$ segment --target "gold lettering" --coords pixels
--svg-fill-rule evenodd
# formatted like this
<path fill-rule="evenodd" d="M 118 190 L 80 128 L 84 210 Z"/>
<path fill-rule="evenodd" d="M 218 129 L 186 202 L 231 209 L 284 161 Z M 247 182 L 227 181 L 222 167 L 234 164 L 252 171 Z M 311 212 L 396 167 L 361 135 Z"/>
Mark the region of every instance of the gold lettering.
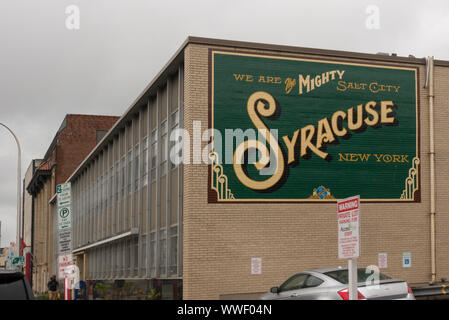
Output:
<path fill-rule="evenodd" d="M 363 105 L 361 104 L 357 106 L 357 121 L 358 122 L 354 123 L 354 108 L 352 108 L 348 109 L 348 128 L 351 130 L 357 130 L 361 128 L 363 123 Z"/>
<path fill-rule="evenodd" d="M 317 138 L 316 147 L 319 148 L 322 146 L 322 142 L 329 143 L 333 142 L 335 139 L 331 129 L 327 118 L 325 118 L 318 121 Z M 324 133 L 323 131 L 324 128 Z"/>
<path fill-rule="evenodd" d="M 276 139 L 258 116 L 268 117 L 272 116 L 276 111 L 277 106 L 274 98 L 267 92 L 259 91 L 252 94 L 247 101 L 247 111 L 250 118 L 254 125 L 270 146 L 269 150 L 264 143 L 258 140 L 246 140 L 237 147 L 234 153 L 233 162 L 234 172 L 241 183 L 251 189 L 258 190 L 265 190 L 275 185 L 281 178 L 284 172 L 284 158 Z M 248 177 L 246 172 L 242 168 L 241 160 L 246 152 L 249 148 L 256 148 L 261 154 L 261 159 L 253 164 L 257 170 L 263 169 L 270 161 L 270 151 L 274 153 L 275 170 L 272 176 L 265 180 L 261 181 L 252 179 Z"/>
<path fill-rule="evenodd" d="M 305 78 L 304 78 L 301 73 L 299 76 L 298 86 L 299 84 L 299 94 L 302 94 L 303 92 L 303 87 L 305 86 L 307 87 L 307 91 L 305 92 L 309 92 L 310 90 L 310 75 L 306 75 L 308 76 Z"/>
<path fill-rule="evenodd" d="M 360 160 L 363 162 L 367 162 L 369 159 L 371 155 L 372 154 L 359 154 Z"/>
<path fill-rule="evenodd" d="M 294 156 L 294 147 L 296 143 L 299 132 L 299 129 L 295 131 L 293 135 L 292 140 L 289 140 L 288 136 L 283 136 L 283 138 L 284 142 L 287 147 L 288 151 L 288 164 L 289 164 L 295 161 Z"/>
<path fill-rule="evenodd" d="M 339 91 L 345 91 L 347 90 L 346 86 L 346 82 L 344 81 L 339 81 L 338 80 L 336 89 Z"/>
<path fill-rule="evenodd" d="M 343 76 L 343 74 L 346 72 L 344 70 L 340 71 L 341 70 L 336 70 L 336 72 L 337 72 L 340 79 L 341 80 Z"/>
<path fill-rule="evenodd" d="M 344 136 L 347 134 L 347 130 L 345 128 L 339 129 L 338 126 L 338 118 L 341 118 L 343 121 L 346 117 L 346 113 L 342 111 L 338 110 L 340 111 L 336 111 L 332 116 L 331 122 L 332 126 L 332 129 L 335 134 L 336 135 L 342 137 L 340 136 Z"/>
<path fill-rule="evenodd" d="M 315 81 L 316 87 L 320 87 L 321 85 L 322 84 L 320 75 L 318 75 L 315 77 Z"/>
<path fill-rule="evenodd" d="M 394 123 L 395 120 L 394 117 L 388 117 L 389 114 L 393 112 L 395 112 L 390 108 L 395 105 L 394 104 L 392 101 L 381 101 L 381 123 Z"/>
<path fill-rule="evenodd" d="M 314 135 L 315 131 L 315 127 L 312 125 L 307 125 L 301 129 L 301 157 L 305 156 L 307 152 L 307 149 L 309 149 L 322 158 L 326 158 L 328 154 L 316 148 L 311 141 Z"/>
<path fill-rule="evenodd" d="M 376 156 L 377 162 L 381 162 L 381 158 L 383 155 L 384 154 L 380 154 L 379 156 L 376 154 L 374 154 L 375 158 Z"/>
<path fill-rule="evenodd" d="M 373 117 L 371 118 L 373 119 L 365 118 L 364 122 L 368 125 L 370 126 L 374 126 L 378 123 L 379 119 L 379 115 L 377 111 L 373 108 L 376 106 L 376 102 L 375 101 L 371 101 L 367 103 L 366 102 L 365 108 L 366 112 Z"/>
<path fill-rule="evenodd" d="M 338 161 L 349 161 L 348 154 L 347 155 L 346 153 L 344 158 L 343 156 L 340 152 L 339 155 L 338 153 L 339 157 Z"/>
<path fill-rule="evenodd" d="M 240 74 L 233 74 L 235 79 L 235 80 L 239 81 L 243 81 L 245 76 L 246 75 Z"/>

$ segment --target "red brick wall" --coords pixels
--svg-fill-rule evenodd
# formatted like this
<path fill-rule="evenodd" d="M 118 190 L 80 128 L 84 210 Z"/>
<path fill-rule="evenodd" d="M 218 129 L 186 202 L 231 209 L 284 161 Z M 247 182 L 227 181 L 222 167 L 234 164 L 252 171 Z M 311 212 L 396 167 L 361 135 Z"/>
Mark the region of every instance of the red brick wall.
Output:
<path fill-rule="evenodd" d="M 67 123 L 65 128 L 60 133 L 58 137 L 56 156 L 57 167 L 56 168 L 56 185 L 59 184 L 64 183 L 67 179 L 85 158 L 93 149 L 97 142 L 97 130 L 103 130 L 107 131 L 115 124 L 119 117 L 113 116 L 81 115 L 67 115 Z"/>

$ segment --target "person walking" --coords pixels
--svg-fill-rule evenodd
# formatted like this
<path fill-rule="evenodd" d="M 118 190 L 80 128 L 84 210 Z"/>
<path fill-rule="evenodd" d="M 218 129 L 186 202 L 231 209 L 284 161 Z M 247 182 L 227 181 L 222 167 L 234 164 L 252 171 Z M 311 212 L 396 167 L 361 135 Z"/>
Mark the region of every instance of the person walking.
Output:
<path fill-rule="evenodd" d="M 50 301 L 51 300 L 57 300 L 57 290 L 59 285 L 57 281 L 56 282 L 56 277 L 57 276 L 53 275 L 52 276 L 48 282 L 47 284 L 49 296 Z"/>

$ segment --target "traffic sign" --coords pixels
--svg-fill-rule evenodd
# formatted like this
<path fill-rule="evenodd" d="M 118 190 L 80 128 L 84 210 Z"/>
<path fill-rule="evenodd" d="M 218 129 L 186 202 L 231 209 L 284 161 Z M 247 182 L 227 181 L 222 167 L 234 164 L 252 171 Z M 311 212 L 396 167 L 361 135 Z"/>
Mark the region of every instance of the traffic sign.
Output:
<path fill-rule="evenodd" d="M 57 185 L 57 205 L 58 207 L 69 206 L 71 203 L 71 183 L 65 183 L 63 184 Z"/>
<path fill-rule="evenodd" d="M 24 265 L 25 259 L 23 256 L 19 256 L 21 257 L 17 257 L 13 258 L 12 263 L 12 264 L 23 265 Z"/>
<path fill-rule="evenodd" d="M 73 264 L 72 255 L 73 254 L 69 253 L 67 254 L 62 254 L 58 256 L 58 275 L 59 279 L 63 279 L 67 277 L 68 271 L 69 270 L 71 270 Z"/>
<path fill-rule="evenodd" d="M 72 244 L 71 229 L 67 229 L 63 230 L 60 230 L 59 233 L 59 253 L 61 254 L 66 253 L 70 253 L 72 250 Z"/>
<path fill-rule="evenodd" d="M 62 207 L 58 208 L 58 230 L 60 231 L 66 229 L 70 229 L 71 227 L 71 210 L 70 206 L 65 206 L 67 207 Z"/>

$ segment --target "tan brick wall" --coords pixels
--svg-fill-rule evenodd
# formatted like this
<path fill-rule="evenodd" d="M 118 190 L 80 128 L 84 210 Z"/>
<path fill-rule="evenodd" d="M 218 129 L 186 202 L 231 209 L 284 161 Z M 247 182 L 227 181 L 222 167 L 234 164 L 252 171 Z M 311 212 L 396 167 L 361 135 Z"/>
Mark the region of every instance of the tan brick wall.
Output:
<path fill-rule="evenodd" d="M 224 294 L 262 292 L 286 279 L 290 274 L 309 268 L 346 265 L 346 261 L 338 259 L 337 247 L 336 204 L 207 204 L 208 168 L 206 164 L 184 166 L 184 241 L 183 298 L 188 299 L 217 299 Z M 359 266 L 378 265 L 378 253 L 388 253 L 388 268 L 382 271 L 391 276 L 401 278 L 413 283 L 429 281 L 431 274 L 430 251 L 430 190 L 428 89 L 423 89 L 425 77 L 425 66 L 421 65 L 419 70 L 421 147 L 421 203 L 405 204 L 361 204 L 361 218 L 362 242 Z M 449 94 L 449 68 L 436 67 L 435 78 L 435 108 L 437 203 L 437 279 L 442 277 L 449 278 L 448 251 L 449 210 L 447 205 L 449 194 L 449 169 L 445 165 L 449 157 L 449 151 L 446 142 L 449 131 L 447 110 Z M 208 46 L 189 44 L 185 51 L 185 94 L 184 125 L 193 137 L 193 121 L 202 121 L 202 131 L 208 126 Z M 250 260 L 253 256 L 262 258 L 262 275 L 250 275 Z M 402 252 L 412 252 L 412 269 L 402 269 Z M 191 155 L 202 151 L 191 149 Z"/>

